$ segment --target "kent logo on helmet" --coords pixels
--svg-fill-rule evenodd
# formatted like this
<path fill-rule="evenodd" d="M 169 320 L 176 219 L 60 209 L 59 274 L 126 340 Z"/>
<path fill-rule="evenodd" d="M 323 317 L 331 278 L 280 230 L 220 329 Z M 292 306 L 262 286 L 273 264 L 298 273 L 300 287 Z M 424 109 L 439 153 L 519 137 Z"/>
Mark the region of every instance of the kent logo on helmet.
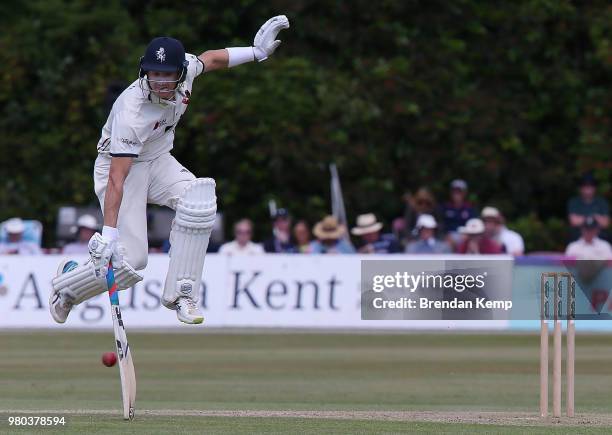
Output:
<path fill-rule="evenodd" d="M 141 81 L 141 89 L 150 91 L 160 98 L 166 100 L 174 100 L 177 89 L 185 79 L 187 72 L 188 62 L 185 57 L 185 50 L 181 42 L 173 38 L 167 37 L 157 37 L 150 42 L 146 49 L 145 54 L 140 60 L 140 64 L 139 77 L 145 81 L 146 90 Z"/>

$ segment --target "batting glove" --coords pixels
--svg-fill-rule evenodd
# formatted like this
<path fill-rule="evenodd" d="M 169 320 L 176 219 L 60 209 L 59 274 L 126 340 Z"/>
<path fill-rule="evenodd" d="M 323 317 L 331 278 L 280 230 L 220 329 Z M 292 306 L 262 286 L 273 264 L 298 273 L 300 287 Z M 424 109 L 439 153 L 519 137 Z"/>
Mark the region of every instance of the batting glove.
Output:
<path fill-rule="evenodd" d="M 281 41 L 276 39 L 277 35 L 283 29 L 290 28 L 289 21 L 285 15 L 279 15 L 269 19 L 261 27 L 254 38 L 253 49 L 255 58 L 260 62 L 266 60 L 269 56 L 273 54 L 277 47 L 280 45 Z"/>

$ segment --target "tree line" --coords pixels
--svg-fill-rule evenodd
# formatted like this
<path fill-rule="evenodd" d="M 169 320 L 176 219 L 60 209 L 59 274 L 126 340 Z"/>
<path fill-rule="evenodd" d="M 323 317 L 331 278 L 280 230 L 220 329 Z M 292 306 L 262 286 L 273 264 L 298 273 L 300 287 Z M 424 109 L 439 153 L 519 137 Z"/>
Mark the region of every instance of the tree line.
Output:
<path fill-rule="evenodd" d="M 313 223 L 330 210 L 328 163 L 336 162 L 341 175 L 349 219 L 371 210 L 387 221 L 403 213 L 402 195 L 428 185 L 442 200 L 452 178 L 464 178 L 470 183 L 472 200 L 481 205 L 495 204 L 508 216 L 510 223 L 526 235 L 527 249 L 558 249 L 563 244 L 567 198 L 574 194 L 578 176 L 592 170 L 609 199 L 612 115 L 612 9 L 605 0 L 588 2 L 529 0 L 517 2 L 448 1 L 336 1 L 260 2 L 249 0 L 186 2 L 172 9 L 166 3 L 123 0 L 104 2 L 46 0 L 15 3 L 1 19 L 0 60 L 2 66 L 0 136 L 0 220 L 16 215 L 41 220 L 45 227 L 45 243 L 52 246 L 57 209 L 64 204 L 95 205 L 92 172 L 100 130 L 108 114 L 108 100 L 115 87 L 132 82 L 137 77 L 137 62 L 150 38 L 165 34 L 182 40 L 188 52 L 198 54 L 206 49 L 250 45 L 259 26 L 270 16 L 283 13 L 291 19 L 291 28 L 281 34 L 284 43 L 270 60 L 202 76 L 196 80 L 189 109 L 176 132 L 175 156 L 198 176 L 211 176 L 218 181 L 219 206 L 231 222 L 245 215 L 261 223 L 268 223 L 267 202 L 271 199 Z"/>

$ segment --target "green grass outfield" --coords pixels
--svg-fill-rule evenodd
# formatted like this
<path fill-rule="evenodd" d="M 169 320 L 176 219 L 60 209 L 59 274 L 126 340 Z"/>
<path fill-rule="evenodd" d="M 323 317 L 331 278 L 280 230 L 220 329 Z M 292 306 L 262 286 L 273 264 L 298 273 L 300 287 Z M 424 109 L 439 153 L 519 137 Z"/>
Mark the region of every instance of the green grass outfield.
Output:
<path fill-rule="evenodd" d="M 118 367 L 106 368 L 100 362 L 102 352 L 114 350 L 112 332 L 0 332 L 0 433 L 10 432 L 8 416 L 65 415 L 66 426 L 53 429 L 45 427 L 19 429 L 18 433 L 193 433 L 198 430 L 210 433 L 360 433 L 399 432 L 568 433 L 607 433 L 612 427 L 612 335 L 578 335 L 576 341 L 576 419 L 538 419 L 539 387 L 539 336 L 535 334 L 415 334 L 227 333 L 200 328 L 198 333 L 138 333 L 127 330 L 136 368 L 138 387 L 136 421 L 122 421 Z"/>

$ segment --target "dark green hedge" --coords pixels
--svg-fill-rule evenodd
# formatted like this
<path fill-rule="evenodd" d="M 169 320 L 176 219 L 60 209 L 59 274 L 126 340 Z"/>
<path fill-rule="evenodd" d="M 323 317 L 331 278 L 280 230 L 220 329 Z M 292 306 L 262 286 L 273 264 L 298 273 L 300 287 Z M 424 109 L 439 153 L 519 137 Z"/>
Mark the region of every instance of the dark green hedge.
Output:
<path fill-rule="evenodd" d="M 48 228 L 53 226 L 58 206 L 67 203 L 94 204 L 91 175 L 96 143 L 107 113 L 105 93 L 111 81 L 131 82 L 136 76 L 138 59 L 149 39 L 162 33 L 182 39 L 188 51 L 198 54 L 206 49 L 249 44 L 260 24 L 272 14 L 286 13 L 293 26 L 281 34 L 284 44 L 270 61 L 203 76 L 196 82 L 191 106 L 177 133 L 175 155 L 198 175 L 217 178 L 221 207 L 231 221 L 244 215 L 266 223 L 267 199 L 275 198 L 297 215 L 314 221 L 329 209 L 328 163 L 336 160 L 341 174 L 349 217 L 371 209 L 387 220 L 401 213 L 401 195 L 427 184 L 442 198 L 452 177 L 465 177 L 478 204 L 494 203 L 529 233 L 531 222 L 540 247 L 527 240 L 534 250 L 562 247 L 565 202 L 575 191 L 576 177 L 585 170 L 594 170 L 604 192 L 610 192 L 612 85 L 612 9 L 606 1 L 575 2 L 551 0 L 499 2 L 469 0 L 445 1 L 235 1 L 179 2 L 112 1 L 108 2 L 43 0 L 17 3 L 0 20 L 1 105 L 0 134 L 0 220 L 15 215 L 40 218 Z M 53 244 L 53 231 L 46 231 L 46 244 Z"/>

